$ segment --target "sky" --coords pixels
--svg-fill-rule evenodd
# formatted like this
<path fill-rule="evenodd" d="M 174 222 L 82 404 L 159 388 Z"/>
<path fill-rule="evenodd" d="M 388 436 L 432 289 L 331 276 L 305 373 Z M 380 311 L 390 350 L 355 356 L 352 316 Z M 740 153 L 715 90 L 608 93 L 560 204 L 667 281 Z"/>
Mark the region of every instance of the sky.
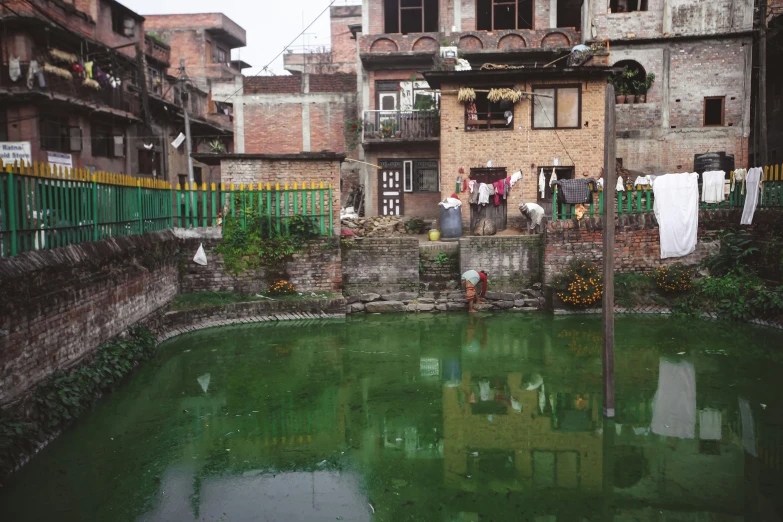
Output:
<path fill-rule="evenodd" d="M 153 14 L 203 13 L 222 12 L 247 31 L 247 46 L 233 52 L 232 59 L 242 59 L 253 66 L 243 72 L 247 75 L 255 74 L 268 63 L 330 4 L 332 0 L 222 0 L 218 2 L 210 0 L 119 0 L 122 4 L 142 15 Z M 291 48 L 295 51 L 301 50 L 304 43 L 310 46 L 322 46 L 330 44 L 329 14 L 327 10 L 306 33 L 304 42 L 300 37 Z M 280 56 L 269 68 L 277 74 L 286 74 L 283 68 L 283 60 Z M 333 6 L 362 4 L 357 0 L 335 0 Z"/>

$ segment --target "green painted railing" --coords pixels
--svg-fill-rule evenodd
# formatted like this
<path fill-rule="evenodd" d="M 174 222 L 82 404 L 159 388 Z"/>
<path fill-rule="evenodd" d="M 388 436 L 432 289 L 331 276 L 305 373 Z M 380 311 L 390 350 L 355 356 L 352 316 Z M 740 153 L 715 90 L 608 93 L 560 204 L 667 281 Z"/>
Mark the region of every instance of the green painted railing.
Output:
<path fill-rule="evenodd" d="M 242 218 L 243 222 L 252 215 L 266 220 L 272 234 L 286 235 L 294 215 L 308 218 L 321 235 L 332 236 L 334 223 L 332 186 L 319 183 L 294 184 L 293 188 L 265 185 L 231 186 L 228 190 L 221 184 L 219 189 L 213 184 L 210 191 L 204 184 L 199 191 L 195 186 L 173 187 L 165 181 L 33 163 L 24 165 L 0 165 L 0 257 L 9 257 L 29 251 L 55 248 L 83 242 L 163 230 L 174 227 L 199 227 L 220 226 L 222 217 L 229 214 Z"/>
<path fill-rule="evenodd" d="M 231 215 L 242 219 L 245 226 L 247 217 L 252 215 L 266 221 L 267 229 L 281 235 L 287 234 L 293 217 L 298 216 L 309 218 L 321 235 L 332 236 L 334 223 L 332 187 L 321 182 L 304 183 L 300 185 L 295 182 L 292 186 L 266 183 L 230 185 L 228 189 L 221 183 L 219 187 L 213 183 L 209 188 L 203 183 L 200 188 L 195 184 L 185 183 L 184 188 L 178 184 L 175 190 L 175 201 L 179 201 L 174 219 L 175 226 L 188 228 L 197 227 L 218 226 L 224 216 Z"/>
<path fill-rule="evenodd" d="M 553 189 L 553 206 L 552 217 L 553 221 L 599 216 L 603 213 L 605 192 L 601 190 L 594 194 L 593 202 L 582 205 L 576 205 L 568 204 L 558 201 L 557 185 Z M 654 194 L 651 188 L 630 188 L 622 192 L 614 192 L 616 200 L 616 215 L 650 213 L 654 211 Z M 770 171 L 766 176 L 762 186 L 758 208 L 783 208 L 783 180 L 775 179 L 774 171 Z M 746 196 L 742 184 L 737 183 L 726 200 L 720 203 L 700 203 L 700 209 L 705 210 L 712 210 L 736 208 L 740 208 L 744 206 Z"/>

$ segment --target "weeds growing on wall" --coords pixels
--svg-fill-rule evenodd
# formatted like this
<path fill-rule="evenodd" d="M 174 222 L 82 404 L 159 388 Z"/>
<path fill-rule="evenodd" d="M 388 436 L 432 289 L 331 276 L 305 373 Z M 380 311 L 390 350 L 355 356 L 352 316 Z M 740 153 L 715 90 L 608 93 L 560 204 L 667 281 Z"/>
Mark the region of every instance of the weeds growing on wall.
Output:
<path fill-rule="evenodd" d="M 594 263 L 590 261 L 576 260 L 571 262 L 565 272 L 555 277 L 554 286 L 558 297 L 568 306 L 578 308 L 587 308 L 599 302 L 603 294 L 603 282 L 600 268 Z"/>
<path fill-rule="evenodd" d="M 257 270 L 261 265 L 277 267 L 294 254 L 305 249 L 306 242 L 317 235 L 316 226 L 312 218 L 299 215 L 287 217 L 287 231 L 285 223 L 280 224 L 280 233 L 277 228 L 278 224 L 274 220 L 270 223 L 262 207 L 260 211 L 256 210 L 244 211 L 244 215 L 235 216 L 227 215 L 223 227 L 223 238 L 215 251 L 223 255 L 225 266 L 228 271 L 237 275 L 247 270 Z"/>
<path fill-rule="evenodd" d="M 93 404 L 101 394 L 113 390 L 135 365 L 152 357 L 156 344 L 153 334 L 146 328 L 137 326 L 131 329 L 125 338 L 118 337 L 98 348 L 92 360 L 72 370 L 55 372 L 51 377 L 37 386 L 32 395 L 29 415 L 23 418 L 16 412 L 0 410 L 0 477 L 12 471 L 22 456 L 31 453 L 34 448 L 47 437 L 65 426 Z"/>

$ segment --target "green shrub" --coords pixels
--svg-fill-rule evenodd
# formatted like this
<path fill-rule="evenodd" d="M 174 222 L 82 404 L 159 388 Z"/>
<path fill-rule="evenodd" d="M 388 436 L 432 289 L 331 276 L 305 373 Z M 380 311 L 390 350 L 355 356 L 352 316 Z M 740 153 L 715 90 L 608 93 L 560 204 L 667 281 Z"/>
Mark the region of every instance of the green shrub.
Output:
<path fill-rule="evenodd" d="M 714 275 L 724 275 L 732 271 L 739 272 L 743 272 L 752 268 L 752 263 L 754 255 L 758 252 L 758 248 L 753 245 L 753 240 L 751 235 L 747 230 L 730 231 L 723 231 L 720 236 L 720 248 L 719 253 L 708 258 L 704 264 Z"/>
<path fill-rule="evenodd" d="M 631 308 L 648 301 L 654 288 L 654 281 L 648 276 L 644 274 L 625 273 L 615 274 L 615 301 L 622 306 L 626 308 Z"/>
<path fill-rule="evenodd" d="M 282 280 L 275 282 L 270 286 L 266 292 L 268 296 L 280 296 L 291 295 L 296 293 L 295 287 L 289 282 Z"/>
<path fill-rule="evenodd" d="M 690 290 L 692 286 L 692 270 L 679 262 L 668 266 L 660 266 L 653 272 L 652 276 L 655 281 L 657 287 L 662 293 L 671 294 L 686 292 Z"/>
<path fill-rule="evenodd" d="M 576 308 L 588 308 L 601 300 L 603 293 L 603 283 L 600 268 L 594 263 L 590 261 L 574 260 L 569 265 L 568 269 L 563 273 L 556 276 L 554 280 L 554 287 L 558 297 L 568 306 Z"/>

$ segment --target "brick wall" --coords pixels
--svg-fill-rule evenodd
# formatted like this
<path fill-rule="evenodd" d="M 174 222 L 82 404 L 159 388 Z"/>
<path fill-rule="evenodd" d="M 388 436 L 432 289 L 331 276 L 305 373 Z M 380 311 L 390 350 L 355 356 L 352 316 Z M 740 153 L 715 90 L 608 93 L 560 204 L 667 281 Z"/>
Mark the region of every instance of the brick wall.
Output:
<path fill-rule="evenodd" d="M 411 238 L 366 238 L 361 240 L 343 241 L 342 248 L 343 295 L 348 296 L 362 294 L 367 292 L 382 294 L 397 292 L 417 292 L 419 288 L 419 249 L 418 240 Z"/>
<path fill-rule="evenodd" d="M 214 251 L 220 240 L 195 237 L 188 237 L 180 240 L 180 273 L 182 293 L 192 293 L 202 291 L 222 291 L 246 294 L 254 294 L 266 291 L 273 282 L 280 280 L 286 280 L 292 283 L 299 292 L 307 293 L 316 292 L 341 292 L 341 273 L 340 250 L 337 237 L 317 240 L 310 243 L 305 251 L 296 254 L 278 267 L 262 267 L 255 271 L 246 271 L 236 275 L 226 270 L 223 257 Z M 200 244 L 203 244 L 209 263 L 205 266 L 196 264 L 192 259 Z"/>
<path fill-rule="evenodd" d="M 716 239 L 716 232 L 731 227 L 737 227 L 740 221 L 741 209 L 730 211 L 701 211 L 699 219 L 698 240 L 696 250 L 693 254 L 680 258 L 660 259 L 660 233 L 654 213 L 618 216 L 616 222 L 615 269 L 619 272 L 647 273 L 660 266 L 679 262 L 689 265 L 699 265 L 705 258 L 719 251 L 719 243 Z M 602 221 L 599 217 L 580 221 L 573 220 L 552 222 L 547 223 L 544 257 L 544 276 L 546 282 L 551 282 L 552 278 L 567 267 L 569 262 L 575 259 L 587 259 L 599 262 L 602 258 Z M 763 235 L 763 230 L 771 228 L 767 222 L 772 213 L 759 210 L 754 218 L 759 235 Z"/>
<path fill-rule="evenodd" d="M 582 84 L 582 129 L 546 130 L 531 130 L 531 103 L 525 99 L 514 106 L 514 130 L 465 131 L 465 105 L 457 100 L 456 94 L 443 95 L 441 102 L 441 198 L 448 197 L 454 191 L 457 177 L 465 178 L 473 167 L 486 164 L 491 159 L 493 167 L 505 167 L 509 176 L 516 171 L 522 171 L 523 179 L 513 187 L 507 200 L 509 226 L 522 226 L 522 221 L 518 209 L 520 203 L 537 201 L 538 171 L 530 165 L 552 166 L 556 157 L 561 166 L 574 165 L 577 176 L 585 172 L 599 178 L 603 164 L 603 135 L 605 96 L 605 81 L 585 81 L 555 82 L 543 81 L 516 83 L 515 87 L 529 93 L 534 85 L 558 83 Z M 467 193 L 461 193 L 460 197 L 463 202 L 463 221 L 466 226 L 470 217 Z M 441 90 L 457 90 L 461 85 L 444 85 Z M 464 169 L 464 174 L 459 173 L 460 168 Z"/>
<path fill-rule="evenodd" d="M 420 279 L 422 283 L 440 283 L 452 281 L 459 281 L 460 277 L 460 246 L 459 242 L 443 243 L 440 242 L 431 244 L 423 244 L 419 246 Z"/>
<path fill-rule="evenodd" d="M 11 401 L 57 370 L 73 366 L 99 346 L 156 311 L 174 298 L 178 289 L 178 273 L 176 260 L 177 240 L 170 231 L 139 236 L 120 237 L 99 242 L 82 244 L 46 251 L 29 252 L 13 258 L 0 259 L 0 384 L 0 405 Z"/>
<path fill-rule="evenodd" d="M 297 153 L 303 151 L 302 120 L 302 104 L 288 104 L 246 104 L 244 108 L 245 136 L 245 152 L 250 153 Z"/>
<path fill-rule="evenodd" d="M 491 283 L 491 291 L 514 291 L 529 288 L 531 284 L 541 281 L 541 267 L 540 263 L 541 245 L 541 236 L 494 236 L 490 237 L 470 237 L 460 239 L 460 273 L 470 270 L 485 270 Z"/>
<path fill-rule="evenodd" d="M 318 183 L 323 182 L 325 187 L 332 186 L 332 199 L 333 209 L 332 222 L 335 233 L 339 235 L 340 224 L 340 176 L 341 162 L 344 156 L 332 154 L 323 155 L 318 153 L 310 154 L 284 155 L 228 155 L 228 159 L 221 160 L 221 173 L 223 182 L 227 184 L 254 183 L 280 183 L 282 188 L 286 182 L 292 189 L 295 182 L 300 186 L 305 182 L 309 185 L 314 182 Z M 320 212 L 320 197 L 315 208 Z"/>

